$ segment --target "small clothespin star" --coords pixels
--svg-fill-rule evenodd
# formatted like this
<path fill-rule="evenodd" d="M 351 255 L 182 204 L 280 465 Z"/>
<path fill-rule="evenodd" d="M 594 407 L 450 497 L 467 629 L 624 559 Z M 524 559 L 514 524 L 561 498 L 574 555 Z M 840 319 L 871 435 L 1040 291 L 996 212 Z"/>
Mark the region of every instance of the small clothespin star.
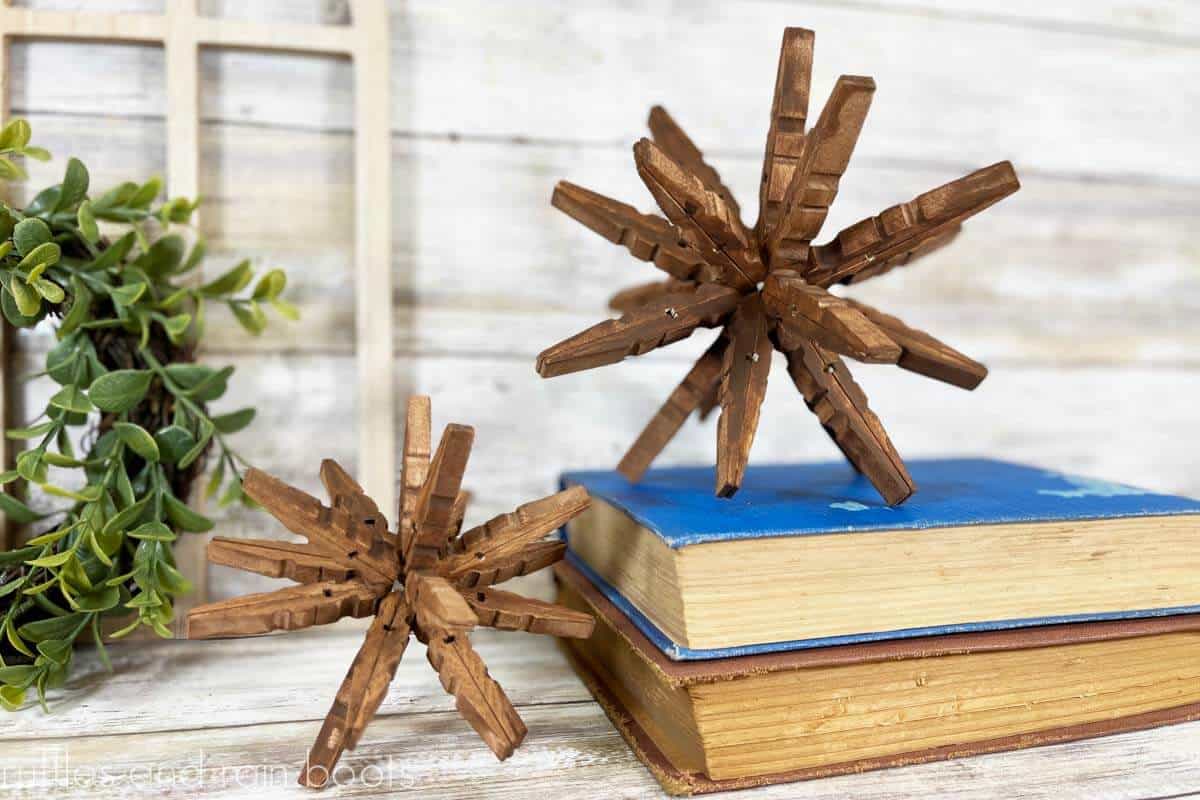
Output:
<path fill-rule="evenodd" d="M 375 617 L 305 761 L 300 784 L 323 788 L 344 750 L 354 748 L 383 700 L 411 635 L 427 646 L 427 658 L 462 715 L 500 760 L 509 757 L 527 733 L 522 720 L 471 644 L 468 634 L 477 626 L 579 638 L 590 637 L 595 622 L 590 615 L 492 588 L 495 584 L 545 568 L 563 558 L 566 544 L 544 538 L 589 507 L 589 496 L 580 486 L 524 505 L 461 533 L 468 496 L 460 488 L 474 436 L 472 427 L 448 424 L 431 459 L 431 413 L 429 397 L 409 399 L 404 444 L 398 531 L 392 534 L 381 511 L 344 469 L 330 459 L 322 462 L 320 474 L 332 505 L 254 469 L 244 476 L 244 491 L 307 543 L 215 538 L 207 551 L 211 562 L 265 575 L 291 579 L 297 586 L 196 607 L 188 616 L 188 637 L 197 639 L 261 634 L 330 623 L 345 617 Z"/>
<path fill-rule="evenodd" d="M 624 316 L 598 324 L 541 352 L 536 362 L 539 375 L 551 377 L 611 364 L 684 339 L 702 326 L 722 331 L 628 450 L 617 469 L 636 482 L 694 410 L 704 419 L 719 402 L 716 494 L 731 497 L 740 487 L 757 427 L 774 349 L 785 355 L 789 375 L 809 407 L 852 465 L 869 479 L 889 505 L 902 503 L 917 489 L 904 464 L 841 357 L 888 364 L 967 389 L 974 389 L 988 373 L 985 367 L 925 333 L 863 303 L 829 292 L 832 285 L 857 283 L 905 265 L 954 239 L 963 221 L 1019 189 L 1012 164 L 1000 161 L 845 228 L 826 244 L 813 244 L 832 204 L 862 128 L 876 86 L 871 78 L 841 76 L 816 123 L 806 131 L 814 37 L 811 31 L 790 27 L 784 33 L 759 194 L 759 217 L 752 230 L 743 224 L 738 203 L 696 146 L 662 107 L 653 108 L 648 120 L 653 139 L 642 139 L 633 148 L 637 171 L 666 218 L 647 213 L 563 180 L 552 197 L 553 206 L 671 276 L 667 280 L 626 289 L 611 298 L 610 307 Z"/>

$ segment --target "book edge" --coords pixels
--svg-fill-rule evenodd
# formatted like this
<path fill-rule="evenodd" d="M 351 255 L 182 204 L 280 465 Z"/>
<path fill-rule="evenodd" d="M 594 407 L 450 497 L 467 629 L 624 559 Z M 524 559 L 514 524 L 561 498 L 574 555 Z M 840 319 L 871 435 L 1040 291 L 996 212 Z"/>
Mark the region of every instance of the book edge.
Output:
<path fill-rule="evenodd" d="M 640 725 L 635 718 L 607 688 L 601 678 L 564 642 L 563 648 L 573 668 L 627 744 L 664 790 L 673 795 L 692 795 L 758 787 L 951 759 L 1042 746 L 1141 730 L 1166 725 L 1200 720 L 1200 704 L 1192 704 L 1095 722 L 997 738 L 965 745 L 952 745 L 890 756 L 864 759 L 817 767 L 738 778 L 713 780 L 705 775 L 676 769 Z"/>
<path fill-rule="evenodd" d="M 1049 624 L 1042 626 L 942 634 L 901 639 L 888 639 L 779 651 L 742 652 L 732 656 L 674 658 L 648 635 L 630 614 L 604 590 L 603 581 L 568 552 L 566 560 L 554 566 L 556 579 L 567 582 L 580 593 L 596 613 L 673 685 L 686 685 L 761 673 L 803 668 L 854 664 L 875 661 L 963 654 L 974 652 L 1025 649 L 1200 630 L 1200 613 L 1176 614 L 1141 618 Z M 664 638 L 675 652 L 698 653 L 675 645 Z"/>

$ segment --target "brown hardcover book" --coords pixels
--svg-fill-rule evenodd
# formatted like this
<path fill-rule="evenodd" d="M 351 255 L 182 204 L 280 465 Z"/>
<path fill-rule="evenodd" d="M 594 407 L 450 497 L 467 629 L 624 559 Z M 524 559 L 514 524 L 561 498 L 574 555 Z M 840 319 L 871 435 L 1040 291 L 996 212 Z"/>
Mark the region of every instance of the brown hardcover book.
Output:
<path fill-rule="evenodd" d="M 691 794 L 750 787 L 1054 743 L 1200 719 L 1200 614 L 1134 620 L 1082 623 L 888 641 L 702 661 L 670 661 L 576 569 L 563 562 L 555 567 L 561 604 L 596 615 L 599 623 L 592 638 L 565 644 L 579 674 L 635 752 L 669 793 Z"/>

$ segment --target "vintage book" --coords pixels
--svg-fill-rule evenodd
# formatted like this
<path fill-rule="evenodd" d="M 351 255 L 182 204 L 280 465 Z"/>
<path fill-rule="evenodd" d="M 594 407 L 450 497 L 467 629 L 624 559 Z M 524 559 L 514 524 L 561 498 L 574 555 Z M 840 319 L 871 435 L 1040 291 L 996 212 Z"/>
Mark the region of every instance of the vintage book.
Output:
<path fill-rule="evenodd" d="M 687 660 L 925 636 L 1075 622 L 1162 616 L 1200 611 L 1200 502 L 993 460 L 947 459 L 910 462 L 911 473 L 921 491 L 901 508 L 883 504 L 867 480 L 842 463 L 750 467 L 752 477 L 733 499 L 712 496 L 712 468 L 653 469 L 636 485 L 615 472 L 581 472 L 564 475 L 564 485 L 582 484 L 593 497 L 592 508 L 567 526 L 569 555 L 669 658 Z"/>
<path fill-rule="evenodd" d="M 577 570 L 562 562 L 556 568 L 560 605 L 594 614 L 599 620 L 592 637 L 564 643 L 578 672 L 629 744 L 669 793 L 688 794 L 734 789 L 1053 743 L 1200 719 L 1200 614 L 1082 623 L 883 641 L 701 661 L 671 661 Z"/>

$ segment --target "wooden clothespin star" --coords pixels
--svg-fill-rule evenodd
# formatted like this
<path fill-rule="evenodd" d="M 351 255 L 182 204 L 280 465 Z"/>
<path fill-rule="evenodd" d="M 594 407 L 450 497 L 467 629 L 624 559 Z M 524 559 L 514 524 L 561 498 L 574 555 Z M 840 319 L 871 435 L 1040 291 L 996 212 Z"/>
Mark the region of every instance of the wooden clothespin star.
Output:
<path fill-rule="evenodd" d="M 372 623 L 313 745 L 299 781 L 312 788 L 324 787 L 344 750 L 353 749 L 384 698 L 411 636 L 422 642 L 445 690 L 456 698 L 456 707 L 500 760 L 508 757 L 524 738 L 527 729 L 499 684 L 492 678 L 468 638 L 475 626 L 580 638 L 590 637 L 595 622 L 590 615 L 492 588 L 495 584 L 548 567 L 563 557 L 566 543 L 545 538 L 588 507 L 590 498 L 581 486 L 529 503 L 460 534 L 468 496 L 460 487 L 474 436 L 471 427 L 450 424 L 432 452 L 429 398 L 416 396 L 409 401 L 404 447 L 398 532 L 390 532 L 386 518 L 353 478 L 332 460 L 323 461 L 320 472 L 331 506 L 258 470 L 247 471 L 243 489 L 290 530 L 308 540 L 304 545 L 268 540 L 213 539 L 208 556 L 215 563 L 297 582 L 297 586 L 200 606 L 188 615 L 188 638 L 209 638 L 260 634 L 330 623 L 345 617 L 373 617 Z"/>
<path fill-rule="evenodd" d="M 609 303 L 622 317 L 602 322 L 541 352 L 537 372 L 548 378 L 614 363 L 687 338 L 698 328 L 720 328 L 720 334 L 628 450 L 617 469 L 636 482 L 694 410 L 704 417 L 719 403 L 716 494 L 730 497 L 741 485 L 764 396 L 773 350 L 782 352 L 795 387 L 850 463 L 868 478 L 889 504 L 903 503 L 916 490 L 913 480 L 841 357 L 888 364 L 970 390 L 988 374 L 985 367 L 929 335 L 867 305 L 829 292 L 834 285 L 857 283 L 902 266 L 952 240 L 965 220 L 1019 189 L 1011 163 L 999 162 L 847 227 L 824 245 L 813 244 L 833 203 L 866 118 L 876 84 L 868 77 L 841 76 L 816 123 L 807 129 L 813 32 L 791 27 L 784 32 L 761 182 L 759 219 L 752 229 L 742 223 L 738 203 L 692 141 L 661 106 L 652 109 L 648 120 L 653 139 L 641 139 L 633 148 L 637 171 L 665 217 L 640 213 L 634 208 L 563 180 L 552 195 L 553 206 L 671 276 L 667 280 L 620 291 Z"/>

